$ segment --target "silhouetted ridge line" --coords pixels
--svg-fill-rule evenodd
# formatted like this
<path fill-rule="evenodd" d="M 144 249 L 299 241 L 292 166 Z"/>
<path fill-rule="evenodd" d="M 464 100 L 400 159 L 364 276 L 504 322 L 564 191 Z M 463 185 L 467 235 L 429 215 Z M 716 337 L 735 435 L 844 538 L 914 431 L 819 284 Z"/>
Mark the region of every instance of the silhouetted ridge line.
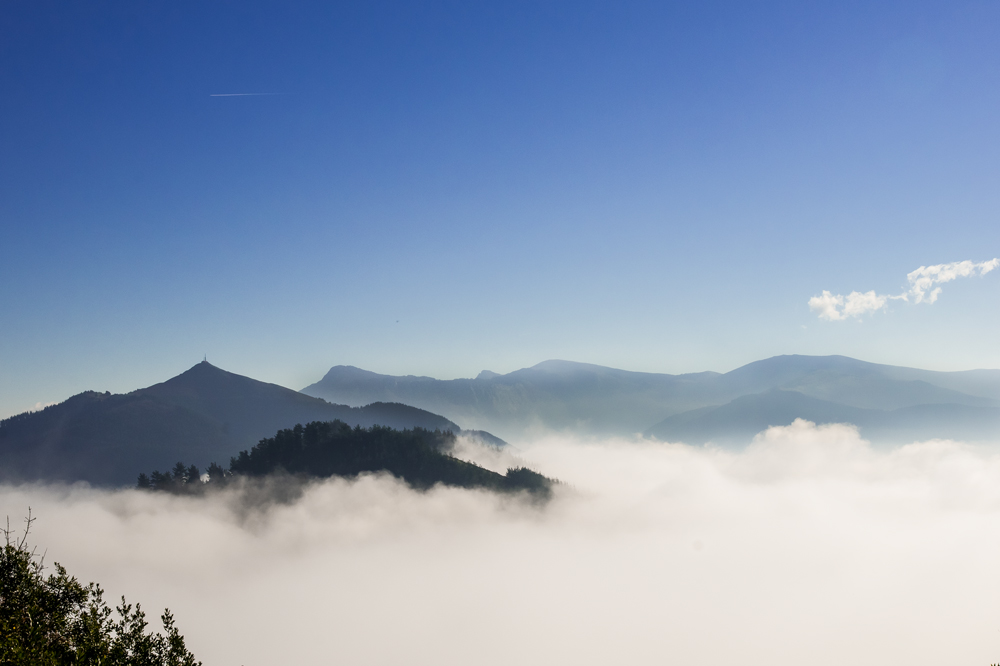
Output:
<path fill-rule="evenodd" d="M 104 485 L 132 484 L 137 469 L 163 468 L 182 458 L 203 466 L 212 460 L 223 460 L 282 429 L 302 423 L 339 420 L 353 426 L 381 426 L 462 432 L 455 422 L 421 409 L 390 401 L 375 401 L 362 407 L 334 404 L 273 384 L 230 373 L 204 361 L 170 380 L 126 394 L 85 392 L 37 412 L 23 413 L 0 422 L 0 479 L 12 481 L 84 481 Z"/>

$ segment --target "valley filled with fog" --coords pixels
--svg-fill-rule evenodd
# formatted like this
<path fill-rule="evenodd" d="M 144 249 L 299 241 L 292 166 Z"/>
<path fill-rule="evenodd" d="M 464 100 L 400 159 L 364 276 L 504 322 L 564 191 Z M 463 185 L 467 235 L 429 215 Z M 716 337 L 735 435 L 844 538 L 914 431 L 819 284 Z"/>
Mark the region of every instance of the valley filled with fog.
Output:
<path fill-rule="evenodd" d="M 934 439 L 893 448 L 873 446 L 850 425 L 815 425 L 801 420 L 760 433 L 746 449 L 692 446 L 641 439 L 547 435 L 498 451 L 468 441 L 455 454 L 498 471 L 523 463 L 561 481 L 549 503 L 483 491 L 439 487 L 421 493 L 384 474 L 314 482 L 295 503 L 247 506 L 238 488 L 204 498 L 72 485 L 0 485 L 0 505 L 15 527 L 30 507 L 37 519 L 31 537 L 48 564 L 58 561 L 83 581 L 99 581 L 112 601 L 124 594 L 154 617 L 169 606 L 194 653 L 206 664 L 609 664 L 781 664 L 990 663 L 1000 652 L 995 600 L 1000 589 L 1000 448 Z"/>

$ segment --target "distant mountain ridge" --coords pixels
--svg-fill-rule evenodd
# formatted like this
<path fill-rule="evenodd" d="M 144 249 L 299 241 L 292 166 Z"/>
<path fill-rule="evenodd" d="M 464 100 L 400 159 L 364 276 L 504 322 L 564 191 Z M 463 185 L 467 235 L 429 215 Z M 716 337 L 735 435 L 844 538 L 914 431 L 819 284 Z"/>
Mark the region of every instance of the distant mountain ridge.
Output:
<path fill-rule="evenodd" d="M 590 364 L 553 360 L 502 375 L 485 370 L 473 379 L 439 380 L 427 377 L 381 375 L 349 366 L 335 366 L 319 381 L 303 389 L 305 394 L 348 404 L 362 404 L 376 400 L 389 400 L 416 406 L 510 438 L 541 429 L 623 436 L 639 432 L 661 438 L 678 438 L 682 432 L 691 442 L 741 438 L 758 425 L 786 425 L 791 414 L 811 414 L 822 423 L 858 418 L 862 432 L 897 442 L 916 430 L 904 420 L 923 423 L 930 436 L 975 439 L 1000 438 L 1000 370 L 939 372 L 870 363 L 842 356 L 789 356 L 759 360 L 726 373 L 706 372 L 675 375 L 625 371 Z M 795 396 L 767 393 L 777 390 L 820 402 L 794 401 Z M 920 416 L 923 412 L 936 415 L 936 421 Z M 749 403 L 746 396 L 767 394 Z M 713 411 L 741 399 L 728 410 Z"/>
<path fill-rule="evenodd" d="M 98 484 L 131 484 L 140 470 L 168 468 L 179 460 L 189 460 L 202 467 L 213 461 L 226 464 L 231 456 L 282 429 L 301 423 L 340 420 L 352 426 L 381 425 L 399 429 L 416 427 L 460 433 L 462 429 L 452 421 L 421 409 L 397 403 L 377 402 L 361 407 L 333 404 L 289 389 L 232 373 L 203 362 L 168 381 L 125 394 L 85 392 L 37 412 L 23 413 L 0 422 L 0 479 L 22 481 L 40 480 L 85 481 Z M 474 435 L 487 442 L 489 433 Z"/>
<path fill-rule="evenodd" d="M 1000 409 L 957 404 L 924 404 L 888 410 L 859 408 L 810 397 L 799 392 L 772 389 L 761 393 L 744 395 L 720 406 L 700 408 L 669 417 L 644 433 L 665 441 L 683 441 L 691 443 L 715 442 L 721 444 L 749 442 L 753 436 L 771 426 L 786 425 L 799 418 L 818 423 L 849 423 L 859 427 L 863 435 L 882 443 L 901 443 L 919 440 L 947 438 L 970 440 L 983 439 L 985 433 L 1000 433 Z"/>

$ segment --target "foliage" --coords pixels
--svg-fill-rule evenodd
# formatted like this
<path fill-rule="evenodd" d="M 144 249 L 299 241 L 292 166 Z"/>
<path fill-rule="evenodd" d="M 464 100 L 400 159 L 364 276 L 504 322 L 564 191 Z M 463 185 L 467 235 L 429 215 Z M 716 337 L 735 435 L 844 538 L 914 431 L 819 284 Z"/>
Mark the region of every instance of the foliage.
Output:
<path fill-rule="evenodd" d="M 501 491 L 527 491 L 542 499 L 550 495 L 552 481 L 528 468 L 509 469 L 504 476 L 446 454 L 454 446 L 456 437 L 451 431 L 431 431 L 420 428 L 397 430 L 382 426 L 352 428 L 340 420 L 328 422 L 313 422 L 277 432 L 274 437 L 263 439 L 249 451 L 245 450 L 231 459 L 228 472 L 215 463 L 209 467 L 207 483 L 198 482 L 197 468 L 187 468 L 179 461 L 172 472 L 140 474 L 137 487 L 179 493 L 195 493 L 227 484 L 235 477 L 261 477 L 274 474 L 283 474 L 307 478 L 324 478 L 332 476 L 354 477 L 361 473 L 385 471 L 421 490 L 440 484 L 469 488 L 483 488 Z"/>
<path fill-rule="evenodd" d="M 168 609 L 161 616 L 165 635 L 146 633 L 147 621 L 139 605 L 127 604 L 124 597 L 117 609 L 118 620 L 103 599 L 103 590 L 93 582 L 85 586 L 58 564 L 54 565 L 54 573 L 45 577 L 42 559 L 26 545 L 33 518 L 29 512 L 23 535 L 19 539 L 10 528 L 4 529 L 5 544 L 0 554 L 0 666 L 26 665 L 55 666 L 201 666 L 188 651 Z"/>

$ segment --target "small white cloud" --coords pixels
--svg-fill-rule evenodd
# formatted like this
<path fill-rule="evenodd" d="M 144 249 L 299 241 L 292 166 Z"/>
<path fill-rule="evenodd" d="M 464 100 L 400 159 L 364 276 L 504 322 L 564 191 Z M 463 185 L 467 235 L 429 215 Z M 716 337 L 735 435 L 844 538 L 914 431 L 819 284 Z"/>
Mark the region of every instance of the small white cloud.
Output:
<path fill-rule="evenodd" d="M 839 295 L 834 296 L 828 291 L 823 291 L 822 295 L 812 297 L 808 303 L 811 310 L 818 312 L 818 317 L 831 321 L 836 321 L 845 319 L 849 317 L 858 317 L 866 313 L 884 308 L 888 300 L 894 297 L 879 295 L 874 291 L 864 292 L 852 292 L 846 297 Z"/>
<path fill-rule="evenodd" d="M 818 316 L 822 319 L 826 319 L 832 321 L 843 319 L 844 315 L 839 308 L 843 305 L 844 299 L 842 295 L 833 296 L 830 291 L 824 290 L 821 296 L 815 296 L 810 299 L 808 303 L 811 310 L 818 312 Z"/>
<path fill-rule="evenodd" d="M 829 291 L 823 290 L 822 295 L 809 298 L 808 305 L 811 311 L 817 312 L 819 318 L 831 321 L 837 321 L 859 316 L 885 308 L 889 300 L 901 300 L 909 302 L 912 297 L 914 303 L 935 303 L 942 290 L 934 285 L 952 281 L 960 277 L 984 275 L 1000 266 L 1000 259 L 995 258 L 989 261 L 981 262 L 964 261 L 921 267 L 907 274 L 907 279 L 911 288 L 897 295 L 879 295 L 874 290 L 866 292 L 851 292 L 848 296 L 834 295 Z"/>
<path fill-rule="evenodd" d="M 931 288 L 936 284 L 949 282 L 961 277 L 969 277 L 977 274 L 984 275 L 1000 266 L 1000 260 L 996 258 L 989 261 L 977 263 L 970 261 L 956 262 L 931 266 L 922 266 L 906 275 L 911 287 L 907 295 L 912 295 L 916 303 L 926 302 L 934 303 L 941 291 L 941 287 Z"/>
<path fill-rule="evenodd" d="M 887 296 L 877 295 L 875 291 L 871 291 L 863 293 L 855 291 L 848 295 L 844 308 L 844 316 L 856 317 L 866 313 L 884 308 L 889 297 Z"/>

